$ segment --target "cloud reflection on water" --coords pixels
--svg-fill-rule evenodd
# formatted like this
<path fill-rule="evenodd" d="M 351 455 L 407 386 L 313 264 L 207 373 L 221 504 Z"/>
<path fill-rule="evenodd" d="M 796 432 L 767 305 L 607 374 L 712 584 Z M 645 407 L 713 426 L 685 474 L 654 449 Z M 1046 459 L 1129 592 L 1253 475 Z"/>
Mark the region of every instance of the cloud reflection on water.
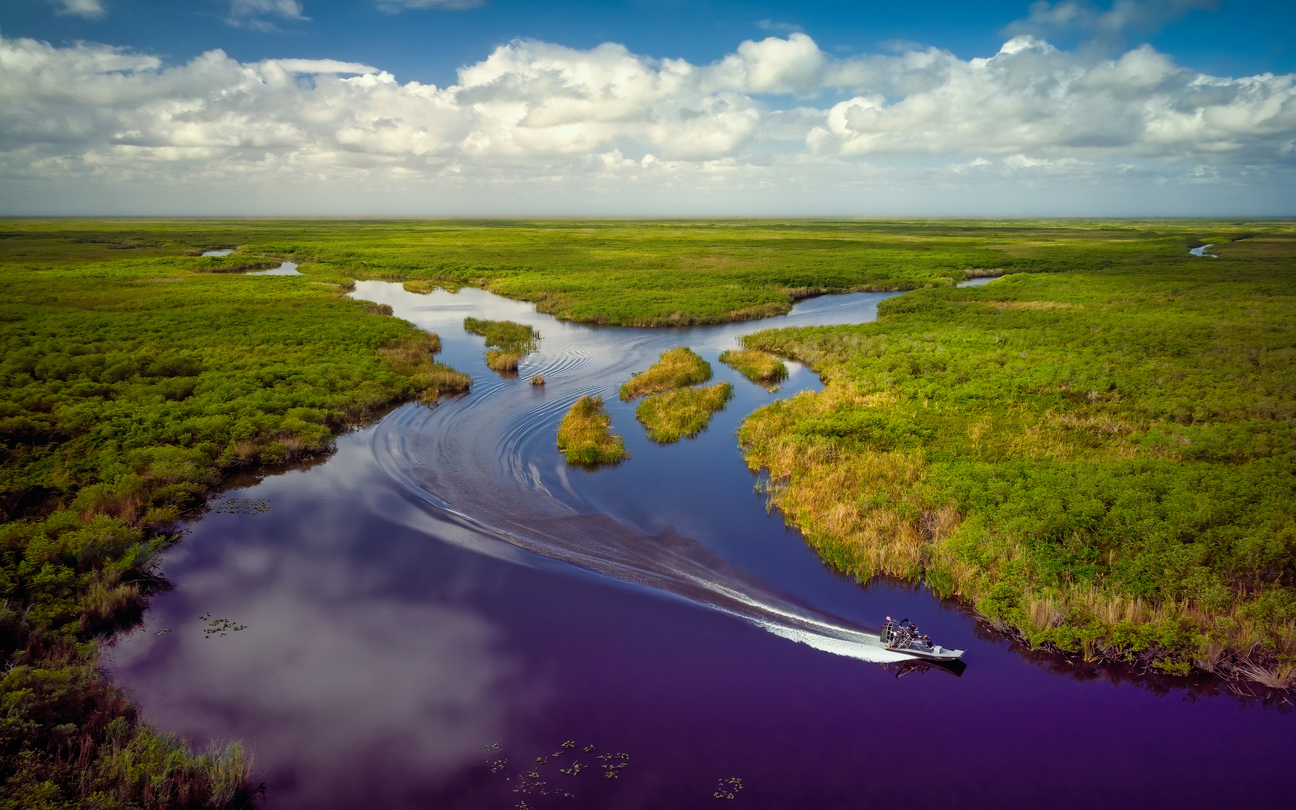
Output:
<path fill-rule="evenodd" d="M 143 702 L 147 717 L 162 727 L 200 742 L 209 738 L 253 741 L 257 760 L 274 764 L 278 797 L 301 807 L 323 799 L 336 805 L 340 789 L 371 806 L 381 805 L 385 792 L 427 785 L 481 753 L 483 744 L 502 737 L 509 703 L 500 693 L 515 679 L 516 666 L 504 652 L 500 630 L 478 613 L 456 605 L 385 597 L 374 577 L 351 567 L 345 558 L 326 558 L 300 550 L 270 550 L 240 543 L 226 547 L 185 580 L 185 598 L 157 620 L 176 624 L 166 636 L 142 635 L 118 649 L 115 665 Z M 242 632 L 204 639 L 193 616 L 201 610 L 248 625 Z M 310 773 L 283 773 L 298 763 L 334 763 L 349 775 L 338 784 Z"/>

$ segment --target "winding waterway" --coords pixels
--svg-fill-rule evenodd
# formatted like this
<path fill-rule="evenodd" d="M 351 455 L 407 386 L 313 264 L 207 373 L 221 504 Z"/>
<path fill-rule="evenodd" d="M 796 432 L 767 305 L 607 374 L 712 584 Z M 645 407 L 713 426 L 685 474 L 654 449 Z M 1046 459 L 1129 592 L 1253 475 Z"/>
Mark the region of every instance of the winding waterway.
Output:
<path fill-rule="evenodd" d="M 702 807 L 733 795 L 736 805 L 767 808 L 903 807 L 1030 807 L 1278 805 L 1289 795 L 1281 777 L 1296 753 L 1293 714 L 1265 705 L 1025 656 L 981 632 L 969 616 L 916 587 L 857 584 L 830 572 L 755 492 L 733 436 L 743 416 L 775 398 L 820 388 L 816 376 L 796 365 L 782 389 L 770 394 L 716 361 L 744 333 L 773 326 L 870 321 L 885 294 L 854 294 L 801 301 L 787 318 L 718 327 L 646 330 L 572 325 L 478 290 L 415 296 L 394 283 L 360 282 L 354 296 L 392 305 L 394 313 L 442 336 L 444 361 L 474 376 L 473 392 L 435 406 L 403 405 L 369 428 L 341 437 L 332 458 L 231 491 L 163 561 L 174 590 L 153 600 L 145 625 L 113 650 L 114 673 L 160 727 L 199 740 L 243 741 L 265 774 L 269 808 Z M 700 353 L 737 394 L 700 437 L 666 446 L 651 443 L 615 390 L 667 348 L 683 345 Z M 554 443 L 557 421 L 582 394 L 601 394 L 633 457 L 619 466 L 591 471 L 567 467 Z M 911 670 L 870 635 L 885 614 L 912 617 L 941 644 L 967 649 L 965 674 Z M 532 323 L 542 334 L 541 350 L 523 360 L 518 378 L 506 379 L 485 368 L 483 341 L 460 328 L 466 315 Z"/>

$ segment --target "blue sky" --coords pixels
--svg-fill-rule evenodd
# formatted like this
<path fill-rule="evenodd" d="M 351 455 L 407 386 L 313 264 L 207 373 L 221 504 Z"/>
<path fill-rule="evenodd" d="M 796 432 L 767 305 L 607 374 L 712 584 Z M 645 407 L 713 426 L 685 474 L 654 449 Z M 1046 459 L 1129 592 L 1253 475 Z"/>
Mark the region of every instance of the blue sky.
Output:
<path fill-rule="evenodd" d="M 219 47 L 240 61 L 295 57 L 378 63 L 401 79 L 446 84 L 453 81 L 456 67 L 478 61 L 496 46 L 517 38 L 532 38 L 584 49 L 609 41 L 623 43 L 633 52 L 705 63 L 730 52 L 738 42 L 790 29 L 808 32 L 826 52 L 879 52 L 898 40 L 936 46 L 966 58 L 991 54 L 1002 45 L 1006 26 L 1029 15 L 1029 0 L 913 3 L 851 1 L 746 3 L 697 0 L 610 0 L 603 2 L 495 0 L 462 10 L 431 9 L 384 12 L 379 2 L 299 0 L 305 21 L 265 12 L 246 17 L 272 24 L 272 31 L 230 24 L 230 0 L 98 0 L 105 14 L 87 17 L 59 12 L 63 5 L 48 0 L 10 0 L 0 12 L 0 32 L 9 37 L 32 37 L 57 44 L 86 40 L 125 46 L 181 61 Z M 1125 44 L 1149 43 L 1182 65 L 1219 76 L 1291 72 L 1296 68 L 1296 3 L 1267 0 L 1224 0 L 1187 9 L 1164 24 L 1128 32 Z M 1059 47 L 1073 47 L 1084 36 L 1082 30 L 1068 30 L 1049 40 Z"/>
<path fill-rule="evenodd" d="M 1128 215 L 1296 215 L 1296 100 L 1295 3 L 1251 0 L 1122 0 L 1110 2 L 747 3 L 627 0 L 596 3 L 501 0 L 188 0 L 9 0 L 0 20 L 0 214 L 273 214 L 582 215 L 589 214 Z"/>

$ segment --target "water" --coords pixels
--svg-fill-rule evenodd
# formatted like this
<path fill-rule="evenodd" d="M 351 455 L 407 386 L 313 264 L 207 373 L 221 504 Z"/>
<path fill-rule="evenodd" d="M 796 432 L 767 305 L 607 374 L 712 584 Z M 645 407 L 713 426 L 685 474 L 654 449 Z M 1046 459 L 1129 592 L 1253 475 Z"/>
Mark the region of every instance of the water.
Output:
<path fill-rule="evenodd" d="M 745 414 L 771 400 L 820 387 L 815 375 L 796 365 L 781 391 L 766 393 L 715 360 L 742 333 L 773 326 L 870 321 L 885 293 L 827 297 L 801 302 L 787 318 L 708 328 L 661 330 L 598 328 L 565 324 L 479 290 L 413 296 L 392 283 L 360 282 L 355 293 L 442 335 L 445 362 L 474 375 L 473 393 L 432 408 L 399 407 L 374 426 L 340 438 L 333 458 L 233 491 L 164 561 L 175 590 L 154 600 L 144 627 L 114 650 L 114 673 L 160 727 L 198 739 L 241 740 L 254 751 L 274 808 L 557 807 L 712 807 L 718 790 L 749 807 L 947 806 L 952 798 L 969 807 L 1085 807 L 1102 804 L 1196 807 L 1285 802 L 1284 771 L 1296 750 L 1292 715 L 1253 703 L 1123 680 L 1121 675 L 1033 662 L 979 630 L 961 611 L 913 587 L 859 586 L 829 571 L 777 514 L 767 515 L 733 435 Z M 664 447 L 650 442 L 615 392 L 622 381 L 677 344 L 697 350 L 737 394 L 700 437 Z M 566 467 L 553 442 L 557 421 L 581 394 L 601 394 L 633 457 L 618 467 L 589 472 Z M 967 649 L 968 670 L 959 678 L 937 670 L 908 673 L 863 636 L 887 614 L 914 619 L 942 645 Z M 524 359 L 517 379 L 504 379 L 485 368 L 483 340 L 460 329 L 465 315 L 530 322 L 542 333 L 541 351 Z M 247 629 L 203 637 L 212 619 L 230 619 Z M 542 388 L 526 382 L 537 371 L 547 378 Z"/>
<path fill-rule="evenodd" d="M 227 256 L 233 253 L 235 249 L 214 249 L 202 253 L 201 256 L 206 257 L 222 257 Z"/>
<path fill-rule="evenodd" d="M 1201 257 L 1207 257 L 1218 258 L 1217 254 L 1211 254 L 1204 252 L 1215 245 L 1211 244 L 1206 244 L 1196 248 L 1190 249 L 1189 253 L 1194 256 Z"/>
<path fill-rule="evenodd" d="M 298 271 L 298 264 L 290 261 L 285 261 L 277 267 L 261 271 L 255 271 L 244 273 L 244 275 L 269 276 L 278 276 L 282 275 L 295 276 L 304 275 Z"/>

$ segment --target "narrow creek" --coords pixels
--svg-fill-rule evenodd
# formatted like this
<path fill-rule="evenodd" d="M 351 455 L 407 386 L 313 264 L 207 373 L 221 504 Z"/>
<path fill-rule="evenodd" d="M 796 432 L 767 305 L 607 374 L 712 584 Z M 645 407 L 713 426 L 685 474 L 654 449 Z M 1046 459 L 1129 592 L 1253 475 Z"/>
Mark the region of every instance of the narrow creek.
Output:
<path fill-rule="evenodd" d="M 152 601 L 145 625 L 112 650 L 112 672 L 160 727 L 198 740 L 243 741 L 265 775 L 269 808 L 702 807 L 731 796 L 742 806 L 832 808 L 893 801 L 903 806 L 1084 807 L 1103 804 L 1193 807 L 1285 801 L 1281 774 L 1296 753 L 1292 714 L 1271 706 L 1032 659 L 983 633 L 965 613 L 914 586 L 859 585 L 827 569 L 777 512 L 769 515 L 736 446 L 735 431 L 746 414 L 772 400 L 821 387 L 815 375 L 798 365 L 777 393 L 753 385 L 716 359 L 744 333 L 770 327 L 868 321 L 887 294 L 858 294 L 802 300 L 786 318 L 713 327 L 650 330 L 573 325 L 477 289 L 416 295 L 386 282 L 359 282 L 354 297 L 389 304 L 398 316 L 441 335 L 443 361 L 474 376 L 473 392 L 431 408 L 410 404 L 339 440 L 333 457 L 231 491 L 164 560 L 163 572 L 177 587 Z M 717 381 L 732 381 L 736 396 L 698 438 L 666 446 L 653 444 L 615 393 L 622 381 L 674 346 L 688 346 L 710 361 Z M 582 394 L 601 394 L 633 457 L 619 466 L 590 471 L 567 467 L 554 444 L 556 425 L 568 406 Z M 872 641 L 871 633 L 886 614 L 914 619 L 940 643 L 968 650 L 964 675 L 910 669 Z M 462 332 L 464 316 L 532 323 L 543 339 L 511 380 L 486 369 L 482 338 Z"/>

